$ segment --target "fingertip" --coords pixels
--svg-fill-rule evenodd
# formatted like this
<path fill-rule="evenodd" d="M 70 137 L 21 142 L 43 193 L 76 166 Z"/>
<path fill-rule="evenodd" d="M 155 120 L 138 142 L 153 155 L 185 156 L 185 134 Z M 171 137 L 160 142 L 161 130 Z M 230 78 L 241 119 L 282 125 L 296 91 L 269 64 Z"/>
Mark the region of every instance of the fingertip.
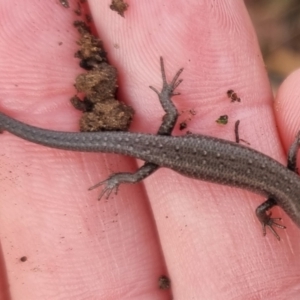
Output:
<path fill-rule="evenodd" d="M 300 68 L 287 77 L 278 90 L 275 100 L 274 107 L 274 112 L 276 119 L 278 129 L 281 139 L 286 150 L 287 150 L 294 139 L 297 133 L 300 129 Z"/>

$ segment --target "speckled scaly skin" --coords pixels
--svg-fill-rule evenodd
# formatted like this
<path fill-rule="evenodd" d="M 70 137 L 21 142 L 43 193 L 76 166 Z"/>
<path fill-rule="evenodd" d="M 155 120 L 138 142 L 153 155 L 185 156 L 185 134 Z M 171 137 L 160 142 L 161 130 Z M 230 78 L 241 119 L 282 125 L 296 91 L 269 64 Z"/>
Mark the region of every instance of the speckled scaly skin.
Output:
<path fill-rule="evenodd" d="M 139 133 L 121 132 L 59 132 L 39 128 L 22 123 L 0 112 L 0 128 L 29 141 L 49 147 L 82 152 L 102 152 L 123 154 L 146 161 L 145 165 L 134 173 L 115 173 L 106 180 L 99 183 L 92 188 L 103 184 L 105 187 L 100 197 L 105 193 L 109 195 L 112 190 L 117 188 L 121 183 L 135 183 L 148 176 L 160 167 L 166 167 L 188 177 L 250 190 L 256 193 L 264 195 L 269 198 L 255 211 L 264 228 L 268 226 L 278 239 L 279 237 L 272 226 L 285 227 L 276 223 L 266 211 L 275 205 L 279 205 L 300 228 L 300 177 L 294 172 L 295 166 L 291 170 L 264 154 L 236 143 L 212 137 L 202 135 L 170 136 L 177 119 L 177 111 L 170 98 L 174 95 L 174 89 L 182 82 L 178 78 L 183 69 L 179 70 L 170 84 L 167 83 L 162 58 L 161 67 L 163 78 L 163 87 L 161 93 L 151 87 L 158 95 L 161 103 L 166 113 L 164 120 L 156 135 Z M 298 144 L 298 139 L 294 144 L 293 150 L 288 158 L 295 161 Z"/>

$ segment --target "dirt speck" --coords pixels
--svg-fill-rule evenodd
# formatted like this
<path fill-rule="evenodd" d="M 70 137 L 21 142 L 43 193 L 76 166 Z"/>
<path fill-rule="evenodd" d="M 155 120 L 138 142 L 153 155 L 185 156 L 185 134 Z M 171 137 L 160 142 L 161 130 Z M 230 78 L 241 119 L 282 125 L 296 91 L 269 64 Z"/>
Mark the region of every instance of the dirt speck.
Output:
<path fill-rule="evenodd" d="M 165 290 L 170 288 L 171 283 L 169 278 L 167 276 L 163 275 L 159 277 L 158 281 L 159 289 Z"/>
<path fill-rule="evenodd" d="M 231 89 L 227 91 L 227 95 L 229 99 L 230 97 L 231 101 L 232 102 L 241 102 L 241 100 L 237 95 L 237 93 L 233 90 Z"/>
<path fill-rule="evenodd" d="M 79 2 L 77 3 L 77 7 L 74 11 L 77 16 L 81 16 L 82 12 L 81 10 L 81 6 Z"/>
<path fill-rule="evenodd" d="M 69 5 L 68 0 L 59 0 L 60 3 L 63 7 L 68 8 L 69 8 Z"/>
<path fill-rule="evenodd" d="M 183 130 L 187 128 L 187 123 L 188 122 L 184 121 L 180 123 L 179 126 L 179 130 Z"/>
<path fill-rule="evenodd" d="M 228 115 L 223 115 L 219 117 L 216 121 L 218 124 L 225 125 L 228 123 Z"/>
<path fill-rule="evenodd" d="M 120 15 L 123 17 L 124 17 L 124 13 L 127 9 L 129 5 L 122 0 L 112 0 L 110 7 L 111 10 L 115 11 Z"/>
<path fill-rule="evenodd" d="M 27 257 L 26 256 L 22 256 L 20 259 L 21 262 L 26 262 L 27 261 Z"/>
<path fill-rule="evenodd" d="M 85 118 L 80 119 L 80 128 L 83 128 L 87 131 L 97 131 L 101 130 L 110 131 L 114 131 L 127 130 L 132 118 L 133 111 L 132 108 L 114 99 L 108 99 L 100 103 L 100 102 L 95 104 L 93 111 L 85 113 Z"/>

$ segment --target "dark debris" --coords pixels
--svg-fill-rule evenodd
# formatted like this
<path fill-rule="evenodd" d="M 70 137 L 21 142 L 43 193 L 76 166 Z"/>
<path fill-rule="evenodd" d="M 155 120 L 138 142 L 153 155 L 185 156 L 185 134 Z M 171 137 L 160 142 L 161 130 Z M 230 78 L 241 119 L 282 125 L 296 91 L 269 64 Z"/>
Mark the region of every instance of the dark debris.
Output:
<path fill-rule="evenodd" d="M 124 17 L 124 13 L 127 9 L 129 5 L 122 0 L 112 0 L 112 2 L 110 6 L 110 9 L 117 12 L 117 13 L 123 17 Z"/>
<path fill-rule="evenodd" d="M 169 278 L 167 276 L 163 275 L 159 277 L 158 284 L 159 284 L 159 288 L 163 290 L 170 289 L 170 287 L 171 283 Z"/>
<path fill-rule="evenodd" d="M 134 113 L 133 109 L 120 102 L 116 99 L 116 95 L 118 86 L 117 81 L 117 69 L 109 64 L 107 58 L 107 54 L 104 49 L 102 41 L 93 35 L 89 27 L 82 21 L 75 21 L 74 25 L 80 33 L 80 37 L 77 43 L 80 47 L 75 56 L 80 59 L 80 66 L 88 72 L 78 75 L 75 81 L 75 86 L 77 90 L 85 95 L 81 100 L 77 95 L 71 98 L 71 102 L 75 108 L 83 112 L 80 122 L 80 131 L 106 131 L 111 130 L 115 131 L 119 130 L 124 131 L 128 130 Z"/>

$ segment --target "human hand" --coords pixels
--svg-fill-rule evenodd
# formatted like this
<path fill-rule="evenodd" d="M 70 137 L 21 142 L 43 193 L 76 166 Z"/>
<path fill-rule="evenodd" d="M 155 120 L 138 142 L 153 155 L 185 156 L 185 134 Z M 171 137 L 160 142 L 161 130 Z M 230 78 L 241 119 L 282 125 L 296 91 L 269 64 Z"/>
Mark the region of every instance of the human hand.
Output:
<path fill-rule="evenodd" d="M 159 276 L 168 273 L 172 281 L 172 294 L 175 299 L 248 299 L 256 297 L 264 299 L 296 299 L 299 276 L 299 230 L 279 208 L 272 213 L 282 217 L 287 230 L 278 232 L 282 239 L 279 243 L 268 231 L 267 238 L 262 238 L 261 227 L 254 214 L 255 208 L 266 199 L 249 192 L 190 179 L 163 168 L 139 185 L 122 185 L 117 196 L 113 195 L 107 200 L 96 201 L 99 190 L 88 192 L 87 188 L 116 171 L 134 171 L 138 167 L 133 159 L 109 154 L 79 153 L 50 149 L 24 141 L 5 132 L 1 137 L 1 173 L 0 232 L 2 252 L 1 290 L 3 299 L 50 299 L 170 299 L 170 291 L 159 291 L 157 284 Z M 159 56 L 164 56 L 167 75 L 170 80 L 180 67 L 185 67 L 181 77 L 185 81 L 177 88 L 181 95 L 172 98 L 179 111 L 194 109 L 196 114 L 188 124 L 188 131 L 234 140 L 233 125 L 237 119 L 241 120 L 240 135 L 252 147 L 286 164 L 286 155 L 282 149 L 287 150 L 300 126 L 297 116 L 300 109 L 297 99 L 299 72 L 290 76 L 280 89 L 273 109 L 272 96 L 253 28 L 243 2 L 213 1 L 154 1 L 130 4 L 124 19 L 108 8 L 110 1 L 89 1 L 94 22 L 107 51 L 110 62 L 119 69 L 119 99 L 133 106 L 136 112 L 132 131 L 155 133 L 160 124 L 163 113 L 157 97 L 147 86 L 161 87 Z M 0 15 L 4 25 L 1 35 L 0 58 L 2 69 L 0 84 L 1 109 L 11 116 L 30 124 L 47 129 L 77 131 L 79 114 L 69 103 L 69 99 L 74 93 L 73 83 L 76 75 L 82 72 L 75 57 L 77 33 L 72 24 L 76 18 L 71 10 L 66 10 L 56 3 L 24 0 L 19 3 L 7 2 Z M 242 99 L 241 103 L 231 103 L 225 94 L 228 89 L 234 89 Z M 215 120 L 222 114 L 230 115 L 228 126 L 216 125 Z M 177 128 L 173 134 L 181 134 Z M 26 255 L 27 261 L 19 261 Z M 279 134 L 284 146 L 280 145 Z"/>

